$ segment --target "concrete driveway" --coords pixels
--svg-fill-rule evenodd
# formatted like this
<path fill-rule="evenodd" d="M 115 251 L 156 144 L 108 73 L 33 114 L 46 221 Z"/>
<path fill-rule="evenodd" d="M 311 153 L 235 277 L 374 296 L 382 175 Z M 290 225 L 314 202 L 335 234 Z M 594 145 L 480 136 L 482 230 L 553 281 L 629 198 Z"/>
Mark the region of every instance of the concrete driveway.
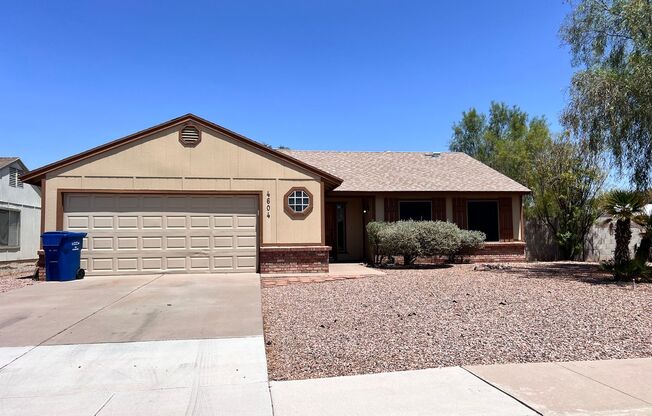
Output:
<path fill-rule="evenodd" d="M 206 414 L 271 415 L 261 316 L 259 275 L 170 275 L 99 277 L 67 283 L 50 282 L 0 294 L 0 415 L 64 414 L 68 415 L 179 414 Z"/>

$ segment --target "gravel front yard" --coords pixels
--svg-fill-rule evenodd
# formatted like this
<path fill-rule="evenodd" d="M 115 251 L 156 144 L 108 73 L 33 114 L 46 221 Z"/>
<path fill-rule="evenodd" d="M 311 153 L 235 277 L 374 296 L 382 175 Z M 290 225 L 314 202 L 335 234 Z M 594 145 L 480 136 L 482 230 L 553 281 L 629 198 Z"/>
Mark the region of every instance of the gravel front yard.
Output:
<path fill-rule="evenodd" d="M 10 263 L 0 264 L 0 293 L 19 288 L 39 283 L 39 281 L 32 279 L 36 268 L 33 262 L 18 262 L 14 263 Z"/>
<path fill-rule="evenodd" d="M 302 284 L 265 288 L 262 293 L 265 334 L 270 378 L 276 380 L 310 378 L 460 365 L 524 362 L 613 359 L 652 356 L 652 284 L 615 284 L 594 265 L 578 263 L 534 263 L 530 264 L 512 264 L 508 270 L 474 271 L 474 265 L 458 265 L 448 268 L 425 270 L 389 270 L 386 276 L 312 284 Z"/>

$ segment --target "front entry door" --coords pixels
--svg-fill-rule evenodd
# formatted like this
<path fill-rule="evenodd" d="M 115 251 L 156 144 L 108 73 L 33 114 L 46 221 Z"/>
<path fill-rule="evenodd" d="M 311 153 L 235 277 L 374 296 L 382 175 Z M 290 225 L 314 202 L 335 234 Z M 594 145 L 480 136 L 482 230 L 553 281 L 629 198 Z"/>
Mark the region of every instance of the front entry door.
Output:
<path fill-rule="evenodd" d="M 334 261 L 337 257 L 337 251 L 336 247 L 337 239 L 336 216 L 336 203 L 326 202 L 325 207 L 325 244 L 331 247 L 329 254 L 330 260 Z"/>

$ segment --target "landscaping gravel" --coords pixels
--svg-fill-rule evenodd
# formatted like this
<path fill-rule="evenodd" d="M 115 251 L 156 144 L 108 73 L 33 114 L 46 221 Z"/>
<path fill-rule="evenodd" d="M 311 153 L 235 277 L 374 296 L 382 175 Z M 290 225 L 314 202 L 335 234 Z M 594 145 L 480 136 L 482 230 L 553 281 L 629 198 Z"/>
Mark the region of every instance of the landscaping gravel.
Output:
<path fill-rule="evenodd" d="M 0 293 L 19 288 L 39 283 L 39 280 L 33 280 L 33 275 L 34 277 L 36 267 L 33 262 L 18 262 L 14 263 L 10 263 L 0 264 Z"/>
<path fill-rule="evenodd" d="M 458 265 L 448 268 L 424 270 L 391 270 L 384 276 L 361 279 L 265 288 L 262 293 L 266 345 L 270 378 L 275 380 L 298 379 L 417 369 L 444 366 L 553 361 L 616 359 L 652 356 L 652 284 L 616 284 L 594 264 L 576 263 L 511 264 L 503 269 L 474 269 L 475 265 Z"/>

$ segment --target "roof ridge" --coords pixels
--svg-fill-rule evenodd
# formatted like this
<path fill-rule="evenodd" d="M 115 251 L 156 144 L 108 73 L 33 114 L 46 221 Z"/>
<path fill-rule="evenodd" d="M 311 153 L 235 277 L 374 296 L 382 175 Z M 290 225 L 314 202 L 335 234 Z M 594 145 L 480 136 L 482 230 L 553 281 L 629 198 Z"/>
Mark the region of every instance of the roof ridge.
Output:
<path fill-rule="evenodd" d="M 433 151 L 429 150 L 419 151 L 404 151 L 382 150 L 378 151 L 360 150 L 331 150 L 333 149 L 325 150 L 320 150 L 298 149 L 277 149 L 281 151 L 296 152 L 311 152 L 334 153 L 373 153 L 377 154 L 388 153 L 420 154 L 430 154 L 434 153 L 445 154 L 452 154 L 459 153 L 461 152 L 445 151 Z"/>

